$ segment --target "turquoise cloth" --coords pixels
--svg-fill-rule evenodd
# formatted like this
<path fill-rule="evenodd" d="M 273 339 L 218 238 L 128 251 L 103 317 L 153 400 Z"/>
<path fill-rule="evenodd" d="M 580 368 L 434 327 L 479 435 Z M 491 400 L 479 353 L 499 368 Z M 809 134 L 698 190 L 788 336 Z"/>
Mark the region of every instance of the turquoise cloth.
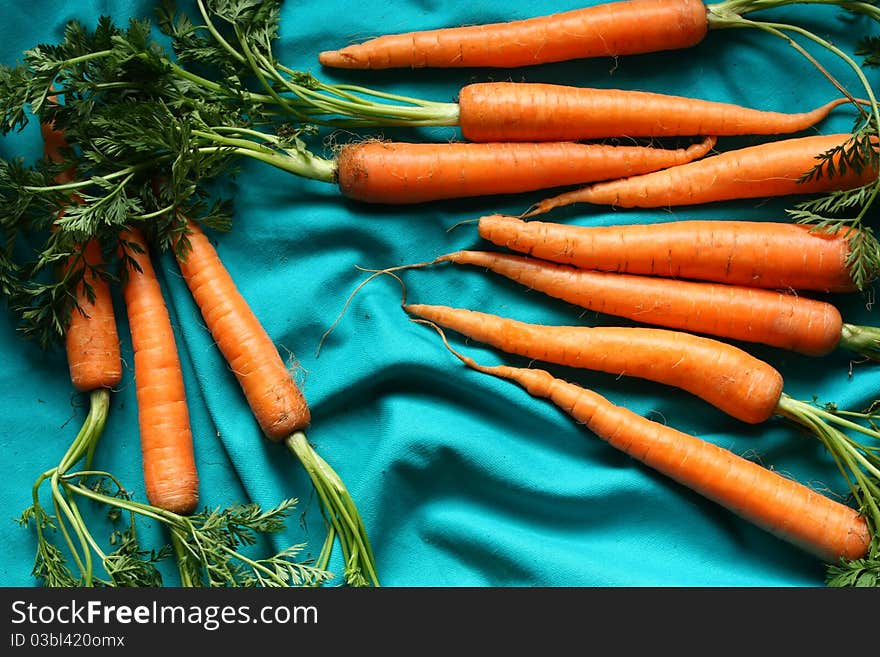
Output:
<path fill-rule="evenodd" d="M 318 353 L 318 344 L 366 273 L 360 270 L 425 261 L 453 249 L 485 247 L 470 220 L 492 212 L 520 213 L 544 193 L 396 207 L 367 206 L 343 199 L 334 187 L 249 162 L 222 193 L 235 196 L 234 232 L 212 235 L 223 261 L 282 353 L 295 362 L 314 415 L 308 438 L 348 485 L 368 529 L 382 584 L 389 586 L 822 586 L 825 564 L 614 450 L 556 408 L 512 384 L 469 370 L 447 351 L 433 330 L 410 322 L 400 307 L 401 285 L 383 276 L 361 289 Z M 278 57 L 287 64 L 331 82 L 348 82 L 448 102 L 468 82 L 506 79 L 658 91 L 784 111 L 803 111 L 835 98 L 839 92 L 781 40 L 754 30 L 715 32 L 689 51 L 565 63 L 506 71 L 478 70 L 360 72 L 321 70 L 316 53 L 385 32 L 512 19 L 593 4 L 597 0 L 439 2 L 426 0 L 327 0 L 284 5 Z M 166 254 L 156 260 L 178 337 L 193 424 L 203 507 L 255 500 L 268 507 L 290 496 L 300 500 L 286 531 L 272 540 L 275 549 L 305 540 L 314 555 L 325 536 L 316 500 L 304 470 L 290 453 L 262 437 L 233 377 L 214 345 L 172 259 Z M 31 486 L 37 474 L 55 464 L 83 420 L 87 399 L 71 390 L 63 352 L 45 352 L 18 337 L 8 313 L 0 314 L 0 433 L 4 466 L 0 495 L 0 585 L 31 586 L 35 536 L 14 521 L 30 502 Z M 845 495 L 846 485 L 819 443 L 776 418 L 759 426 L 743 425 L 684 392 L 624 377 L 549 367 L 555 374 L 590 387 L 634 411 L 703 438 L 831 494 Z M 403 272 L 408 301 L 456 305 L 536 322 L 559 324 L 628 324 L 618 319 L 584 312 L 473 268 L 444 266 Z M 840 352 L 816 360 L 769 348 L 747 347 L 783 372 L 786 392 L 797 398 L 831 400 L 851 409 L 867 407 L 880 387 L 880 370 Z M 149 0 L 44 0 L 5 4 L 0 57 L 12 64 L 26 47 L 59 40 L 66 20 L 76 18 L 91 26 L 102 13 L 121 23 L 131 16 L 151 16 Z M 121 302 L 119 320 L 125 369 L 95 461 L 121 478 L 137 498 L 143 499 L 130 339 Z M 781 219 L 792 200 L 760 199 L 687 209 L 632 211 L 573 206 L 552 219 L 586 225 L 696 218 Z M 850 51 L 868 26 L 827 8 L 792 7 L 772 12 L 773 19 L 799 21 Z M 459 136 L 451 127 L 426 130 L 341 132 L 310 143 L 318 154 L 331 156 L 333 144 L 370 136 L 442 141 Z M 2 156 L 36 159 L 42 150 L 35 125 L 0 142 Z M 851 323 L 877 322 L 867 294 L 830 296 Z M 526 363 L 451 335 L 453 344 L 483 363 Z M 817 129 L 826 133 L 850 130 L 851 112 L 841 107 Z M 859 94 L 853 73 L 811 45 L 831 71 Z M 720 140 L 719 149 L 761 141 L 748 138 Z M 330 565 L 341 572 L 338 551 Z"/>

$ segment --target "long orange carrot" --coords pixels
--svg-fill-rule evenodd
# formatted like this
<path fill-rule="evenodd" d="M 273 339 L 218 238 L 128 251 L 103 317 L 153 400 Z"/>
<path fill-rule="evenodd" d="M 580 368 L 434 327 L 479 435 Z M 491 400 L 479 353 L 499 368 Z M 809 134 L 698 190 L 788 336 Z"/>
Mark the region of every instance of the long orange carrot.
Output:
<path fill-rule="evenodd" d="M 522 216 L 528 217 L 546 213 L 556 208 L 576 203 L 588 203 L 627 208 L 647 208 L 685 206 L 722 201 L 804 194 L 853 189 L 870 183 L 877 178 L 878 172 L 873 166 L 866 166 L 860 170 L 850 167 L 841 173 L 803 178 L 820 161 L 820 156 L 840 146 L 852 137 L 849 133 L 801 137 L 769 142 L 724 152 L 695 161 L 657 171 L 619 179 L 604 181 L 542 200 Z"/>
<path fill-rule="evenodd" d="M 364 142 L 343 147 L 337 156 L 335 178 L 343 195 L 359 201 L 392 204 L 415 203 L 454 198 L 524 192 L 631 175 L 681 164 L 703 156 L 716 144 L 715 137 L 709 137 L 686 148 L 674 149 L 567 142 L 441 143 Z"/>
<path fill-rule="evenodd" d="M 721 447 L 646 418 L 611 402 L 599 394 L 553 376 L 545 370 L 513 367 L 505 365 L 484 366 L 450 348 L 452 352 L 467 365 L 477 371 L 517 383 L 533 396 L 549 400 L 604 441 L 635 459 L 773 534 L 831 563 L 863 558 L 869 550 L 871 535 L 865 518 L 854 509 Z"/>
<path fill-rule="evenodd" d="M 404 308 L 408 313 L 457 332 L 469 338 L 513 354 L 550 363 L 654 381 L 690 392 L 737 419 L 753 424 L 764 422 L 777 413 L 783 391 L 783 378 L 775 368 L 735 346 L 714 339 L 672 330 L 656 328 L 603 326 L 599 327 L 534 325 L 483 312 L 445 306 L 408 304 Z"/>
<path fill-rule="evenodd" d="M 528 257 L 482 251 L 458 251 L 437 257 L 434 262 L 448 262 L 476 266 L 504 276 L 530 288 L 589 310 L 668 328 L 779 347 L 812 356 L 825 355 L 838 348 L 848 349 L 869 357 L 879 357 L 876 328 L 845 324 L 838 309 L 831 303 L 794 294 L 744 286 L 585 270 Z"/>
<path fill-rule="evenodd" d="M 635 90 L 586 88 L 540 83 L 488 82 L 467 85 L 460 90 L 458 121 L 462 134 L 467 140 L 481 142 L 528 141 L 559 141 L 627 137 L 765 135 L 797 132 L 809 128 L 828 116 L 831 110 L 850 99 L 840 98 L 804 113 L 787 113 L 764 111 L 732 104 Z"/>
<path fill-rule="evenodd" d="M 64 332 L 66 352 L 71 380 L 75 388 L 82 392 L 113 388 L 121 382 L 122 372 L 119 339 L 110 288 L 106 280 L 93 271 L 104 264 L 100 244 L 94 239 L 87 241 L 79 256 L 70 257 L 64 268 L 64 275 L 81 275 L 83 279 L 76 288 L 76 307 L 71 314 Z M 56 163 L 62 160 L 61 149 L 68 147 L 63 133 L 46 124 L 41 124 L 45 158 Z M 73 177 L 73 171 L 67 170 L 56 176 L 56 183 L 69 182 Z"/>
<path fill-rule="evenodd" d="M 123 289 L 132 341 L 139 426 L 146 494 L 151 505 L 177 513 L 190 514 L 198 504 L 198 481 L 189 415 L 182 371 L 170 318 L 156 274 L 151 261 L 146 240 L 139 229 L 134 228 L 119 235 L 126 254 L 136 265 L 128 269 Z"/>
<path fill-rule="evenodd" d="M 341 478 L 309 443 L 304 432 L 310 424 L 311 414 L 307 401 L 288 370 L 272 340 L 238 289 L 212 244 L 196 222 L 187 221 L 186 249 L 176 249 L 179 267 L 211 335 L 236 377 L 259 425 L 269 440 L 283 443 L 301 462 L 311 479 L 322 505 L 322 511 L 332 527 L 331 540 L 334 535 L 340 540 L 345 564 L 345 578 L 348 583 L 359 586 L 379 585 L 374 558 L 366 530 L 356 505 Z M 318 565 L 325 567 L 330 554 L 324 551 Z"/>
<path fill-rule="evenodd" d="M 187 238 L 189 245 L 184 257 L 177 258 L 180 270 L 215 342 L 237 379 L 257 421 L 267 438 L 274 442 L 280 441 L 310 426 L 311 416 L 307 402 L 271 339 L 236 286 L 207 237 L 196 223 L 189 221 Z"/>
<path fill-rule="evenodd" d="M 542 259 L 586 269 L 711 281 L 755 287 L 832 292 L 850 292 L 856 289 L 848 268 L 851 236 L 842 231 L 830 234 L 803 225 L 783 222 L 726 220 L 689 220 L 602 226 L 579 226 L 552 222 L 528 221 L 506 215 L 488 215 L 480 218 L 478 228 L 480 236 L 497 245 Z"/>
<path fill-rule="evenodd" d="M 708 31 L 707 7 L 698 0 L 628 0 L 516 21 L 430 30 L 383 36 L 337 50 L 320 52 L 318 59 L 323 66 L 358 69 L 380 69 L 402 67 L 514 67 L 589 57 L 626 55 L 691 47 L 702 41 Z"/>
<path fill-rule="evenodd" d="M 782 391 L 783 377 L 770 365 L 729 344 L 679 331 L 664 329 L 601 327 L 597 328 L 535 325 L 476 311 L 420 304 L 403 305 L 407 312 L 432 324 L 445 327 L 506 352 L 567 366 L 660 382 L 688 391 L 732 416 L 749 423 L 763 422 L 773 416 L 784 418 L 805 430 L 823 444 L 844 476 L 858 508 L 869 524 L 872 537 L 880 530 L 880 457 L 875 446 L 880 434 L 876 428 L 877 416 L 872 412 L 836 411 L 824 406 L 795 399 Z M 868 435 L 871 442 L 862 445 L 849 432 Z M 880 556 L 880 546 L 872 539 L 871 560 Z"/>

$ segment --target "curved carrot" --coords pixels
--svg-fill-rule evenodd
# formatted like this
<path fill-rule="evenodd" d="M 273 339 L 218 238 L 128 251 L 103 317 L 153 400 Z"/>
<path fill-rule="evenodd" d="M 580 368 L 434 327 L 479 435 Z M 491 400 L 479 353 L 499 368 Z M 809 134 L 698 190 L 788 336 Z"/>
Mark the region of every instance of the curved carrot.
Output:
<path fill-rule="evenodd" d="M 797 295 L 751 287 L 586 270 L 515 255 L 476 251 L 459 251 L 438 257 L 435 261 L 472 265 L 490 270 L 530 288 L 593 311 L 669 328 L 774 346 L 813 356 L 825 355 L 841 346 L 848 347 L 847 338 L 851 329 L 845 327 L 839 311 L 830 303 Z"/>
<path fill-rule="evenodd" d="M 702 41 L 708 30 L 707 7 L 698 0 L 626 0 L 517 21 L 430 30 L 383 36 L 337 50 L 320 52 L 318 59 L 323 66 L 356 69 L 381 69 L 401 67 L 514 67 L 591 57 L 629 55 L 690 47 Z"/>
<path fill-rule="evenodd" d="M 765 135 L 797 132 L 809 128 L 828 116 L 832 109 L 850 100 L 841 97 L 805 113 L 787 113 L 764 111 L 732 104 L 635 90 L 583 88 L 541 83 L 490 82 L 470 84 L 462 88 L 459 98 L 459 125 L 463 136 L 470 141 L 484 142 L 519 141 L 559 141 L 593 139 L 612 137 L 653 137 L 699 135 Z"/>
<path fill-rule="evenodd" d="M 551 401 L 578 422 L 615 448 L 782 539 L 832 563 L 863 558 L 869 550 L 871 535 L 865 518 L 854 509 L 714 444 L 653 421 L 615 404 L 599 394 L 553 376 L 544 370 L 505 366 L 484 366 L 453 350 L 455 355 L 474 370 L 517 383 L 533 396 Z"/>
<path fill-rule="evenodd" d="M 812 290 L 826 292 L 849 292 L 857 290 L 848 269 L 850 235 L 843 231 L 827 233 L 794 223 L 727 220 L 688 220 L 641 224 L 598 226 L 577 226 L 552 222 L 528 221 L 506 215 L 487 215 L 479 219 L 478 231 L 483 238 L 497 245 L 543 259 L 586 269 L 701 280 L 774 289 Z"/>
<path fill-rule="evenodd" d="M 769 142 L 725 152 L 663 170 L 599 183 L 542 200 L 522 216 L 528 217 L 546 213 L 556 208 L 576 203 L 588 203 L 627 208 L 651 208 L 702 204 L 720 201 L 815 193 L 852 189 L 868 184 L 877 178 L 879 172 L 869 165 L 859 171 L 848 166 L 845 172 L 832 175 L 815 176 L 807 180 L 802 179 L 819 161 L 821 155 L 841 145 L 851 138 L 850 133 L 808 136 Z"/>
<path fill-rule="evenodd" d="M 626 327 L 546 326 L 529 324 L 487 313 L 444 306 L 409 304 L 403 308 L 409 313 L 506 352 L 546 362 L 650 380 L 688 391 L 734 417 L 751 424 L 765 421 L 777 413 L 783 389 L 783 379 L 777 370 L 739 348 L 720 341 L 683 332 L 656 328 Z"/>
<path fill-rule="evenodd" d="M 703 156 L 715 145 L 715 137 L 709 137 L 686 148 L 674 149 L 565 142 L 513 143 L 429 143 L 365 142 L 343 147 L 337 157 L 336 179 L 343 196 L 361 201 L 392 204 L 415 203 L 454 198 L 525 192 L 598 180 L 606 180 L 681 164 Z"/>
<path fill-rule="evenodd" d="M 207 237 L 195 222 L 188 222 L 188 247 L 184 257 L 178 257 L 179 267 L 195 301 L 199 307 L 214 340 L 237 379 L 258 423 L 266 436 L 274 442 L 285 439 L 295 432 L 307 428 L 311 420 L 308 404 L 271 339 L 241 294 Z"/>
<path fill-rule="evenodd" d="M 128 269 L 123 288 L 132 340 L 140 437 L 147 498 L 152 505 L 177 513 L 190 514 L 198 504 L 198 477 L 195 464 L 191 428 L 181 367 L 170 318 L 156 274 L 151 262 L 146 241 L 140 230 L 134 228 L 119 235 L 127 255 L 136 265 Z"/>

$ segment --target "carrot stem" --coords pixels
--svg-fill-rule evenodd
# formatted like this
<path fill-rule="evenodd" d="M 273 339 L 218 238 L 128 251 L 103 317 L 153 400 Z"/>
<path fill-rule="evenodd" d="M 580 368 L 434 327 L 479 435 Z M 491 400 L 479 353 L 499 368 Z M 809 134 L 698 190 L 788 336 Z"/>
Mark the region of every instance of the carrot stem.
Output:
<path fill-rule="evenodd" d="M 331 516 L 327 520 L 339 538 L 345 564 L 345 578 L 348 583 L 357 586 L 364 586 L 370 583 L 374 586 L 380 586 L 374 564 L 375 560 L 366 530 L 355 505 L 343 481 L 324 459 L 311 447 L 304 432 L 298 430 L 286 438 L 284 442 L 287 447 L 300 461 L 306 470 L 321 500 L 322 512 Z"/>

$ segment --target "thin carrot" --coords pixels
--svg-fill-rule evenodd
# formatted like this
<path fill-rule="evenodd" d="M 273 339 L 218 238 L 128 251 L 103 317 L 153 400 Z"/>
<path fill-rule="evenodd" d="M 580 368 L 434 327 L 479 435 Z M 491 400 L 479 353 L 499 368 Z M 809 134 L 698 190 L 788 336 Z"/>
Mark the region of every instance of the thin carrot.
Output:
<path fill-rule="evenodd" d="M 482 251 L 458 251 L 437 257 L 434 262 L 446 262 L 476 266 L 504 276 L 525 286 L 586 309 L 639 322 L 697 333 L 774 346 L 812 356 L 823 356 L 841 347 L 871 358 L 880 358 L 880 329 L 845 324 L 838 309 L 831 303 L 794 294 L 744 286 L 585 270 L 528 257 Z"/>
<path fill-rule="evenodd" d="M 646 418 L 612 402 L 595 392 L 555 377 L 543 370 L 502 365 L 484 367 L 446 344 L 447 348 L 469 367 L 479 372 L 515 382 L 535 397 L 549 400 L 611 446 L 782 539 L 834 564 L 866 557 L 871 543 L 871 533 L 864 517 L 856 510 L 717 445 Z"/>
<path fill-rule="evenodd" d="M 357 69 L 382 69 L 402 67 L 513 67 L 590 57 L 627 55 L 690 47 L 702 41 L 708 32 L 707 7 L 698 0 L 629 0 L 598 5 L 561 13 L 508 22 L 437 29 L 382 36 L 336 50 L 320 52 L 318 59 L 323 66 Z"/>
<path fill-rule="evenodd" d="M 612 137 L 657 137 L 709 135 L 766 135 L 799 132 L 817 124 L 839 105 L 850 102 L 848 98 L 839 98 L 807 112 L 789 113 L 765 111 L 737 105 L 694 98 L 633 90 L 588 88 L 538 83 L 490 82 L 467 85 L 460 90 L 458 121 L 462 134 L 467 140 L 479 142 L 526 141 L 558 141 L 596 139 Z"/>
<path fill-rule="evenodd" d="M 151 261 L 146 240 L 139 229 L 133 228 L 119 235 L 126 255 L 131 261 L 123 287 L 123 294 L 127 311 L 133 350 L 138 418 L 146 494 L 151 505 L 177 513 L 189 514 L 198 504 L 198 476 L 195 463 L 192 434 L 182 371 L 170 318 L 156 274 Z"/>
<path fill-rule="evenodd" d="M 32 487 L 33 514 L 37 537 L 37 555 L 33 574 L 50 586 L 93 585 L 94 579 L 91 538 L 74 504 L 64 495 L 62 482 L 76 463 L 85 458 L 85 468 L 91 472 L 94 453 L 104 430 L 110 409 L 110 390 L 120 383 L 122 375 L 120 348 L 110 288 L 106 280 L 94 272 L 104 264 L 99 243 L 93 239 L 66 260 L 59 269 L 62 277 L 71 277 L 75 282 L 73 308 L 63 328 L 68 370 L 73 387 L 80 392 L 89 393 L 89 411 L 77 434 L 55 467 L 48 469 L 39 476 Z M 82 575 L 77 581 L 69 569 L 55 569 L 47 565 L 52 561 L 52 550 L 45 530 L 49 524 L 64 536 L 71 559 Z M 44 122 L 41 126 L 45 158 L 55 163 L 61 159 L 61 149 L 67 146 L 63 133 Z M 53 523 L 43 523 L 46 513 L 40 501 L 40 490 L 44 481 L 49 481 L 56 517 Z M 74 173 L 67 169 L 54 178 L 59 183 L 68 182 Z"/>
<path fill-rule="evenodd" d="M 63 276 L 83 277 L 76 289 L 76 302 L 64 332 L 67 359 L 72 383 L 79 392 L 113 388 L 121 382 L 122 372 L 119 339 L 110 288 L 105 278 L 95 272 L 104 264 L 100 244 L 92 238 L 78 254 L 70 257 L 63 268 Z M 54 162 L 62 161 L 61 150 L 67 146 L 63 133 L 44 123 L 41 127 L 45 157 Z M 63 183 L 73 179 L 74 171 L 68 170 L 56 175 L 56 182 Z"/>
<path fill-rule="evenodd" d="M 645 328 L 545 326 L 525 323 L 486 313 L 443 306 L 403 304 L 408 313 L 509 353 L 567 366 L 654 381 L 686 390 L 712 404 L 720 410 L 747 423 L 764 422 L 777 414 L 805 430 L 823 444 L 846 480 L 860 513 L 865 517 L 871 532 L 870 560 L 875 561 L 880 557 L 880 454 L 875 447 L 880 434 L 877 428 L 878 416 L 871 411 L 863 412 L 843 411 L 795 399 L 782 391 L 783 377 L 770 365 L 727 343 L 674 330 Z M 837 573 L 834 581 L 852 581 L 860 579 L 857 562 L 850 573 Z M 848 432 L 868 435 L 869 444 L 860 444 Z"/>
<path fill-rule="evenodd" d="M 783 378 L 775 368 L 733 345 L 713 339 L 684 332 L 658 328 L 603 326 L 599 327 L 534 325 L 487 313 L 459 308 L 408 303 L 404 308 L 406 312 L 457 332 L 469 338 L 513 354 L 550 363 L 654 381 L 690 392 L 730 415 L 750 424 L 765 422 L 777 412 L 783 390 Z"/>
<path fill-rule="evenodd" d="M 704 156 L 716 143 L 715 137 L 707 137 L 697 144 L 677 149 L 567 142 L 413 143 L 371 141 L 345 146 L 339 152 L 335 166 L 335 179 L 344 197 L 365 202 L 393 204 L 416 203 L 445 199 L 525 192 L 598 180 L 607 180 L 682 164 Z"/>
<path fill-rule="evenodd" d="M 847 134 L 807 136 L 768 142 L 724 152 L 696 161 L 649 173 L 597 183 L 539 201 L 522 216 L 530 217 L 546 213 L 556 208 L 576 203 L 587 203 L 627 208 L 650 208 L 685 206 L 723 201 L 815 193 L 853 189 L 871 184 L 878 176 L 877 168 L 869 165 L 859 169 L 844 166 L 839 155 L 835 158 L 839 168 L 834 175 L 816 175 L 805 178 L 814 167 L 820 164 L 821 156 L 846 143 L 853 135 Z"/>
<path fill-rule="evenodd" d="M 187 221 L 186 244 L 176 250 L 179 267 L 211 335 L 236 377 L 258 423 L 269 440 L 282 443 L 303 463 L 321 500 L 322 510 L 332 526 L 331 540 L 336 534 L 341 542 L 346 571 L 346 581 L 355 585 L 379 585 L 374 559 L 365 527 L 353 499 L 338 475 L 323 458 L 314 451 L 304 433 L 311 421 L 310 409 L 302 392 L 294 380 L 270 337 L 235 284 L 208 238 L 196 222 Z M 321 566 L 325 566 L 329 554 L 325 554 Z"/>
<path fill-rule="evenodd" d="M 602 226 L 584 226 L 526 220 L 498 214 L 480 217 L 478 228 L 480 236 L 497 245 L 542 259 L 585 269 L 710 281 L 774 289 L 811 290 L 825 292 L 850 292 L 858 289 L 848 269 L 851 242 L 858 239 L 858 230 L 849 234 L 844 230 L 828 233 L 804 225 L 784 222 L 727 220 L 688 220 Z"/>

